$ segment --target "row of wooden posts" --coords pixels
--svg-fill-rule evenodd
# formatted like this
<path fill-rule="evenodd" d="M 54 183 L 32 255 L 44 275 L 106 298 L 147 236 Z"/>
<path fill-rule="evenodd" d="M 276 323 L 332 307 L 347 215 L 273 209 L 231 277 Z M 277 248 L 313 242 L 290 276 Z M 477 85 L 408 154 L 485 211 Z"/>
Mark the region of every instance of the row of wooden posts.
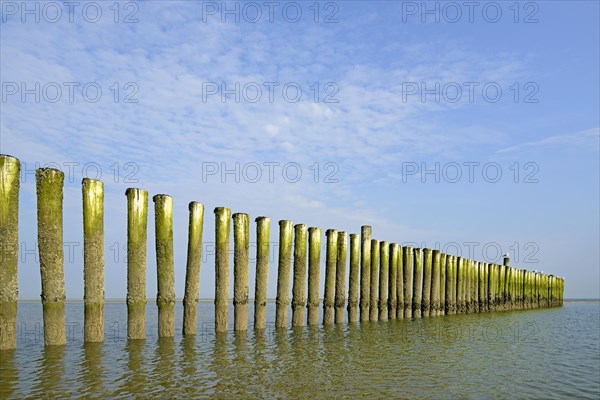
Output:
<path fill-rule="evenodd" d="M 558 277 L 511 267 L 507 256 L 501 265 L 445 254 L 437 250 L 415 248 L 373 239 L 371 226 L 362 226 L 360 235 L 330 229 L 326 231 L 326 255 L 322 324 L 344 323 L 346 314 L 349 323 L 464 313 L 560 306 L 563 300 L 564 279 Z M 60 345 L 66 342 L 64 311 L 63 200 L 64 173 L 55 169 L 36 169 L 38 240 L 41 277 L 45 345 Z M 290 273 L 293 269 L 291 310 L 293 327 L 319 324 L 319 286 L 322 230 L 282 219 L 279 223 L 279 252 L 275 327 L 287 329 L 290 300 Z M 215 331 L 228 331 L 231 220 L 233 221 L 234 263 L 234 330 L 248 330 L 248 285 L 250 217 L 242 212 L 231 215 L 230 208 L 215 208 Z M 16 348 L 17 301 L 19 160 L 10 156 L 0 155 L 0 243 L 2 255 L 0 269 L 0 349 Z M 104 341 L 104 187 L 101 181 L 85 178 L 82 183 L 84 240 L 84 341 Z M 148 192 L 142 189 L 131 188 L 127 190 L 127 277 L 128 339 L 144 339 L 146 334 L 146 259 Z M 155 205 L 155 236 L 157 277 L 158 333 L 160 337 L 174 337 L 174 313 L 173 200 L 169 195 L 158 194 L 153 197 Z M 183 335 L 195 335 L 203 231 L 204 205 L 192 201 L 189 205 L 189 229 L 184 304 Z M 270 219 L 265 216 L 255 219 L 257 235 L 256 278 L 254 301 L 254 329 L 266 328 L 267 281 L 269 262 Z M 346 290 L 346 272 L 349 265 L 348 290 Z"/>

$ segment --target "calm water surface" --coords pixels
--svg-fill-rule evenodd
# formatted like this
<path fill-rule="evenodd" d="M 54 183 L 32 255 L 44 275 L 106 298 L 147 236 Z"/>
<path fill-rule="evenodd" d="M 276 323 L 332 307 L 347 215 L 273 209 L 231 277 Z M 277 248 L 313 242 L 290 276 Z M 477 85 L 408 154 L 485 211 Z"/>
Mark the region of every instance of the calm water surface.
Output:
<path fill-rule="evenodd" d="M 0 398 L 7 398 L 142 397 L 161 398 L 380 398 L 483 399 L 504 398 L 537 399 L 581 398 L 598 399 L 600 395 L 600 303 L 565 303 L 564 308 L 437 317 L 433 318 L 275 331 L 272 323 L 264 333 L 213 335 L 213 304 L 200 302 L 198 313 L 198 336 L 184 338 L 178 331 L 175 338 L 157 340 L 157 306 L 149 304 L 147 310 L 147 340 L 126 342 L 126 304 L 107 302 L 105 310 L 106 328 L 104 344 L 83 344 L 83 303 L 66 303 L 66 316 L 69 338 L 66 346 L 43 348 L 41 304 L 21 302 L 19 306 L 17 351 L 0 353 Z M 176 304 L 176 328 L 180 332 L 183 312 L 181 303 Z M 267 321 L 274 321 L 275 304 L 269 303 Z"/>

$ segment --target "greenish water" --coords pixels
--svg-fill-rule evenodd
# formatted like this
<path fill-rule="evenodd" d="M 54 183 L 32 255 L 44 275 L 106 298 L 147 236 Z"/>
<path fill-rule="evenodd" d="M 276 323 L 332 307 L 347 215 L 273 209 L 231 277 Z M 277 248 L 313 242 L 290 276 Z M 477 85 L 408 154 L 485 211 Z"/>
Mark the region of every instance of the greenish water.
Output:
<path fill-rule="evenodd" d="M 106 303 L 106 338 L 103 344 L 83 344 L 83 303 L 66 303 L 66 318 L 69 337 L 66 346 L 43 348 L 41 304 L 21 302 L 19 306 L 17 351 L 0 352 L 0 398 L 146 397 L 167 398 L 372 398 L 489 399 L 499 398 L 537 399 L 584 398 L 595 399 L 600 398 L 600 303 L 565 303 L 563 308 L 448 316 L 420 319 L 274 331 L 272 322 L 264 333 L 227 334 L 215 337 L 213 330 L 213 304 L 199 303 L 198 336 L 185 338 L 181 336 L 182 304 L 176 304 L 176 338 L 157 340 L 157 310 L 153 303 L 147 307 L 147 340 L 126 342 L 126 307 L 124 303 Z M 268 303 L 268 321 L 274 321 L 274 304 Z"/>

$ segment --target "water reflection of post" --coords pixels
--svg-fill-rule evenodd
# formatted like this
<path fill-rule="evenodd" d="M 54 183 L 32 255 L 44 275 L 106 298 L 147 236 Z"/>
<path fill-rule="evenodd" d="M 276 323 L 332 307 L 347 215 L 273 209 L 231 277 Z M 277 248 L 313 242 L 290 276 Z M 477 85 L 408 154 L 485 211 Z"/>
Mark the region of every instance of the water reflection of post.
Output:
<path fill-rule="evenodd" d="M 2 351 L 0 358 L 0 369 L 2 378 L 0 381 L 0 398 L 4 399 L 9 398 L 17 398 L 16 392 L 19 382 L 19 369 L 15 362 L 16 351 L 12 349 L 6 349 Z"/>
<path fill-rule="evenodd" d="M 88 342 L 83 345 L 84 358 L 82 363 L 81 374 L 86 390 L 78 395 L 87 396 L 92 396 L 100 398 L 104 398 L 110 396 L 107 392 L 102 379 L 103 371 L 102 363 L 103 357 L 103 344 L 99 342 Z"/>
<path fill-rule="evenodd" d="M 38 386 L 33 390 L 32 397 L 37 398 L 63 398 L 74 395 L 68 390 L 72 388 L 65 389 L 64 384 L 64 362 L 65 346 L 46 346 L 43 351 L 43 356 L 42 363 L 38 380 Z"/>

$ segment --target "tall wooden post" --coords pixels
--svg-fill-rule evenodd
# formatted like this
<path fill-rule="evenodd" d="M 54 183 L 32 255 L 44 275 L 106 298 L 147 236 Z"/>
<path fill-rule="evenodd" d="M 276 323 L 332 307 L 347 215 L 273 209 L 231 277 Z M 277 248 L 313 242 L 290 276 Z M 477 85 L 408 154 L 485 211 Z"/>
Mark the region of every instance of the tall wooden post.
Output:
<path fill-rule="evenodd" d="M 371 274 L 370 281 L 371 285 L 370 292 L 370 321 L 377 321 L 378 313 L 378 297 L 379 281 L 380 245 L 379 240 L 373 239 L 371 241 Z"/>
<path fill-rule="evenodd" d="M 292 305 L 292 326 L 301 326 L 305 325 L 307 273 L 307 226 L 304 224 L 296 224 L 294 230 L 294 266 L 293 285 L 292 292 L 293 296 Z"/>
<path fill-rule="evenodd" d="M 346 273 L 347 251 L 347 233 L 341 230 L 338 234 L 337 252 L 336 273 L 335 296 L 334 300 L 335 304 L 335 324 L 344 323 L 345 294 L 346 288 Z"/>
<path fill-rule="evenodd" d="M 326 243 L 326 263 L 325 280 L 323 306 L 323 325 L 330 325 L 334 323 L 335 284 L 336 279 L 337 257 L 337 250 L 338 232 L 333 229 L 328 229 L 326 232 L 327 245 Z"/>
<path fill-rule="evenodd" d="M 290 274 L 291 264 L 292 242 L 292 221 L 286 220 L 280 220 L 279 223 L 280 228 L 279 243 L 278 275 L 277 286 L 276 313 L 276 329 L 287 328 L 289 299 Z"/>
<path fill-rule="evenodd" d="M 348 304 L 348 319 L 349 323 L 353 323 L 358 322 L 359 315 L 358 313 L 359 291 L 359 275 L 360 249 L 359 234 L 350 234 L 350 264 L 349 281 Z"/>
<path fill-rule="evenodd" d="M 199 278 L 202 254 L 202 241 L 203 229 L 204 205 L 198 202 L 192 201 L 189 205 L 188 241 L 186 271 L 185 292 L 183 300 L 184 313 L 183 318 L 183 335 L 195 335 L 197 327 L 197 306 L 199 294 Z"/>
<path fill-rule="evenodd" d="M 214 209 L 215 217 L 215 240 L 216 244 L 215 263 L 215 332 L 220 333 L 227 332 L 228 328 L 228 312 L 229 290 L 229 260 L 230 238 L 230 228 L 231 212 L 229 208 L 222 207 L 218 207 Z"/>
<path fill-rule="evenodd" d="M 255 302 L 254 311 L 254 328 L 257 330 L 263 330 L 266 326 L 266 306 L 267 294 L 268 272 L 269 263 L 270 219 L 264 216 L 256 217 L 257 241 L 256 264 Z"/>
<path fill-rule="evenodd" d="M 235 213 L 232 217 L 233 221 L 234 241 L 234 296 L 233 300 L 234 308 L 234 330 L 239 331 L 246 331 L 248 327 L 248 307 L 249 289 L 248 280 L 249 258 L 249 215 L 244 213 Z"/>
<path fill-rule="evenodd" d="M 360 294 L 360 317 L 361 321 L 369 321 L 370 309 L 370 287 L 371 265 L 371 250 L 372 228 L 369 226 L 361 226 L 361 271 Z"/>
<path fill-rule="evenodd" d="M 308 325 L 318 325 L 319 292 L 320 264 L 321 229 L 317 227 L 312 227 L 308 229 L 309 240 L 309 266 L 308 289 L 308 317 L 307 315 Z"/>

